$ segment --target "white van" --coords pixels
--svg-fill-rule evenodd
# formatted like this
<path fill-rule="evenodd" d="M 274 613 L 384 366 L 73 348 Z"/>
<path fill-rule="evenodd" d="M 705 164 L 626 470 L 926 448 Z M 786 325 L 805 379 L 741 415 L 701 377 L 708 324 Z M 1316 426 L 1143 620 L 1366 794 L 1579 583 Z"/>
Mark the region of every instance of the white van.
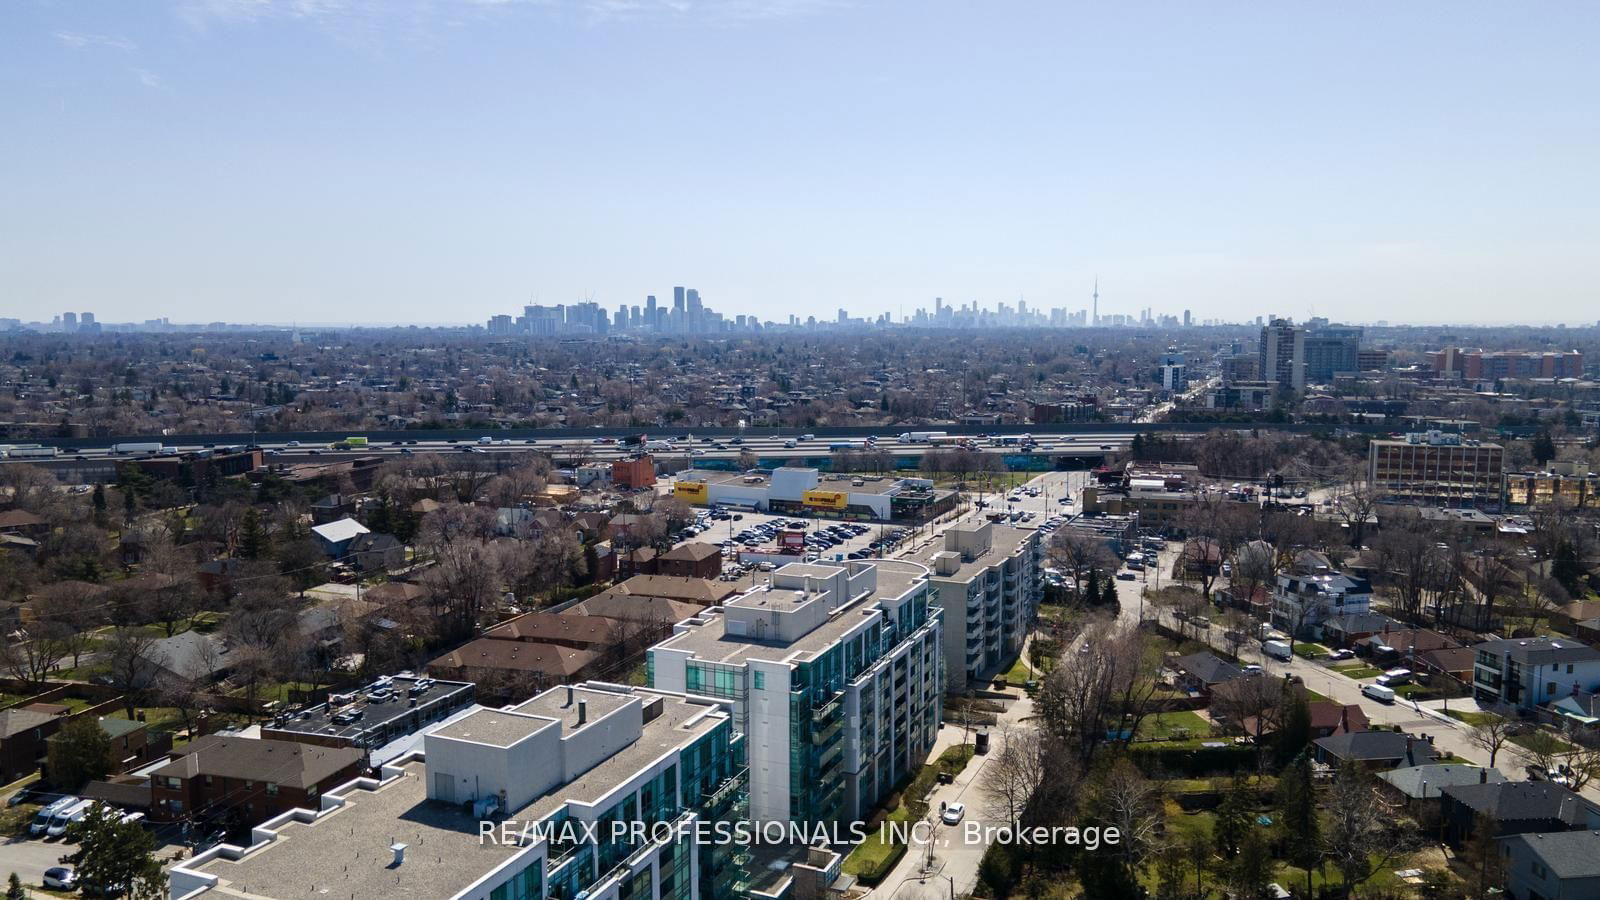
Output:
<path fill-rule="evenodd" d="M 1395 668 L 1386 671 L 1377 680 L 1377 684 L 1387 687 L 1406 684 L 1412 680 L 1414 674 L 1407 668 Z"/>
<path fill-rule="evenodd" d="M 56 799 L 39 810 L 29 828 L 31 834 L 36 835 L 44 834 L 48 828 L 54 816 L 58 813 L 82 802 L 81 798 L 69 794 Z"/>
<path fill-rule="evenodd" d="M 80 800 L 79 802 L 58 811 L 51 819 L 46 831 L 46 837 L 61 837 L 72 822 L 81 821 L 96 804 L 94 800 Z"/>
<path fill-rule="evenodd" d="M 1362 694 L 1370 698 L 1386 703 L 1393 703 L 1395 699 L 1396 694 L 1391 688 L 1375 683 L 1363 686 L 1362 690 Z"/>

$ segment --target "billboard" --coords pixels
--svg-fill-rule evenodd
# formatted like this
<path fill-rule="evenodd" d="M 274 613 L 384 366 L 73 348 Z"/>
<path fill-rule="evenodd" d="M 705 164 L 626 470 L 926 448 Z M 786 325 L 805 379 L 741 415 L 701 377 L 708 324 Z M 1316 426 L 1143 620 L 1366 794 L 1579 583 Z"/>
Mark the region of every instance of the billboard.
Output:
<path fill-rule="evenodd" d="M 708 500 L 708 486 L 705 482 L 683 481 L 677 481 L 674 485 L 674 497 L 690 504 L 706 504 Z"/>
<path fill-rule="evenodd" d="M 846 509 L 848 496 L 846 492 L 829 490 L 814 490 L 806 490 L 802 496 L 802 501 L 805 506 L 836 510 Z"/>

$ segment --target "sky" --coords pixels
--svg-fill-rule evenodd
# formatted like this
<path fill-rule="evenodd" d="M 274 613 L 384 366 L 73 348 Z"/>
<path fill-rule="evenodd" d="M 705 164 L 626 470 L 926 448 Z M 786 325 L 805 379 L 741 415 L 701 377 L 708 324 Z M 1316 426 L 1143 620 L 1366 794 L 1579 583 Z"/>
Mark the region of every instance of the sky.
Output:
<path fill-rule="evenodd" d="M 779 0 L 10 0 L 0 5 L 0 316 L 47 320 L 60 310 L 94 311 L 101 320 L 470 323 L 532 303 L 638 304 L 687 284 L 725 315 L 906 315 L 935 301 L 1084 309 L 1098 277 L 1102 315 L 1142 310 L 1240 321 L 1267 314 L 1355 321 L 1592 323 L 1600 318 L 1600 105 L 1600 3 L 1229 3 Z"/>

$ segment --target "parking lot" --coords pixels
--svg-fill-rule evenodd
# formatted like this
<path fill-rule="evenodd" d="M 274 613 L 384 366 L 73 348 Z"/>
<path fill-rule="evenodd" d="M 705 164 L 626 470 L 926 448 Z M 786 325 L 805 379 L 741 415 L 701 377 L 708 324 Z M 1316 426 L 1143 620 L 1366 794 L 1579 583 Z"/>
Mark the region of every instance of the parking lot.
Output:
<path fill-rule="evenodd" d="M 717 544 L 723 549 L 723 579 L 732 581 L 747 573 L 763 568 L 762 555 L 779 555 L 778 536 L 787 526 L 803 528 L 805 548 L 802 558 L 806 561 L 831 560 L 842 557 L 860 559 L 884 555 L 901 545 L 907 529 L 901 526 L 782 516 L 732 509 L 700 510 L 696 524 L 686 529 L 680 540 Z"/>

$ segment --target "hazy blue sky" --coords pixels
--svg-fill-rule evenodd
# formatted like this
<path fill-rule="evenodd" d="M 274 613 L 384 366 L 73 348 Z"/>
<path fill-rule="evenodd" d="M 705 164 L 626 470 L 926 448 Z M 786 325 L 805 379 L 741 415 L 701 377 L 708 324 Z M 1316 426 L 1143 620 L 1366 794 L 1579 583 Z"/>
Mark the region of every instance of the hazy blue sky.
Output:
<path fill-rule="evenodd" d="M 1267 313 L 1420 321 L 1596 321 L 1600 278 L 1600 3 L 851 2 L 847 0 L 56 0 L 7 0 L 0 16 L 0 315 L 45 318 L 63 309 L 96 311 L 103 320 L 474 321 L 533 302 L 637 303 L 686 283 L 720 311 L 770 317 L 911 311 L 935 298 L 1083 308 L 1098 273 L 1104 314 L 1144 308 L 1241 319 Z"/>

